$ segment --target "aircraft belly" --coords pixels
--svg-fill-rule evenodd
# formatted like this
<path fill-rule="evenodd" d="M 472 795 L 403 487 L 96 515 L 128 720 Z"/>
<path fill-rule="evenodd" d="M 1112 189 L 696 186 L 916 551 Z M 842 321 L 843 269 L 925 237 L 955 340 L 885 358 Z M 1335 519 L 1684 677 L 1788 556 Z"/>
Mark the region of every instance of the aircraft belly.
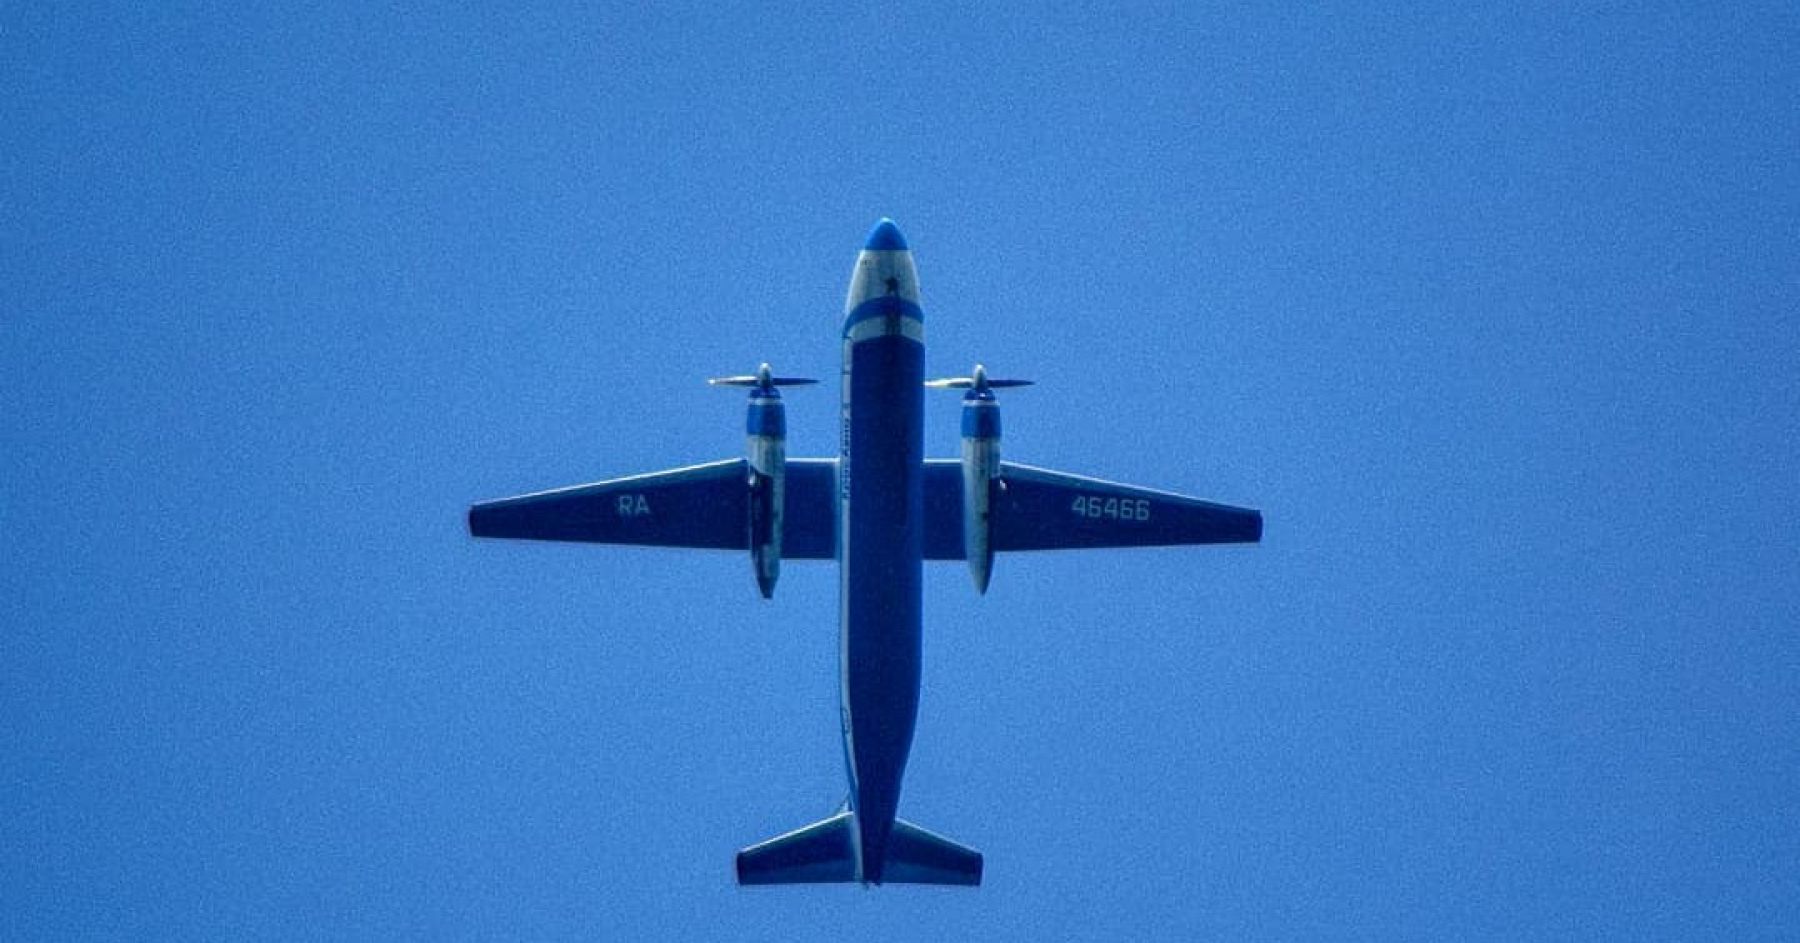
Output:
<path fill-rule="evenodd" d="M 912 338 L 890 335 L 857 342 L 848 350 L 850 414 L 845 467 L 849 467 L 843 566 L 843 687 L 847 755 L 865 858 L 879 861 L 894 817 L 916 720 L 920 682 L 922 546 L 922 410 L 923 346 Z"/>

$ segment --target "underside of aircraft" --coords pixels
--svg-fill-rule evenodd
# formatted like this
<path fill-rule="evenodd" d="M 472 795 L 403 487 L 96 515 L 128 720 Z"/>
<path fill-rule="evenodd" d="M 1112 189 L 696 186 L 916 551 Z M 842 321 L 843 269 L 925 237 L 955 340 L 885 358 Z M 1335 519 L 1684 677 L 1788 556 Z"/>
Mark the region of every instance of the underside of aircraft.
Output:
<path fill-rule="evenodd" d="M 999 552 L 1258 542 L 1262 532 L 1261 512 L 1151 489 L 1001 460 L 998 389 L 1028 385 L 1027 381 L 990 378 L 980 364 L 967 376 L 927 381 L 922 374 L 924 326 L 911 250 L 893 222 L 884 218 L 869 234 L 852 276 L 844 317 L 840 452 L 833 458 L 787 458 L 782 388 L 815 381 L 775 375 L 766 363 L 753 375 L 719 378 L 714 384 L 749 388 L 745 456 L 475 504 L 467 518 L 473 536 L 711 549 L 749 554 L 761 594 L 772 596 L 783 560 L 836 560 L 840 568 L 840 681 L 849 797 L 836 814 L 740 851 L 737 877 L 742 884 L 842 883 L 980 884 L 983 862 L 980 853 L 897 817 L 900 787 L 916 721 L 919 683 L 921 562 L 965 560 L 977 590 L 986 593 Z M 961 457 L 927 460 L 922 447 L 923 394 L 928 387 L 963 390 Z"/>

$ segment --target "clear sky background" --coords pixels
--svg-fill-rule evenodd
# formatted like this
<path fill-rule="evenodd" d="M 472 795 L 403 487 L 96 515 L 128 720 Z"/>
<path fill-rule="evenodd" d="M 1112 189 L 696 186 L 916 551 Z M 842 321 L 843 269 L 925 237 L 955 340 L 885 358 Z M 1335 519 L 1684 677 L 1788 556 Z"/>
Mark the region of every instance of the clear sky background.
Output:
<path fill-rule="evenodd" d="M 1372 10 L 1189 4 L 1008 8 L 573 4 L 481 14 L 380 5 L 38 3 L 0 11 L 0 938 L 1003 939 L 1793 939 L 1800 931 L 1800 633 L 1800 16 L 1792 4 L 1418 4 Z M 735 888 L 734 850 L 831 812 L 845 792 L 836 715 L 836 577 L 829 565 L 792 563 L 766 603 L 741 556 L 470 540 L 469 501 L 741 454 L 742 397 L 701 382 L 770 359 L 780 371 L 830 377 L 853 254 L 878 216 L 894 216 L 917 250 L 934 375 L 986 365 L 1040 384 L 1005 396 L 1008 457 L 1263 508 L 1262 546 L 1002 557 L 985 599 L 959 564 L 928 573 L 924 701 L 901 813 L 987 854 L 982 889 Z M 830 454 L 835 400 L 829 387 L 788 397 L 793 454 Z M 956 396 L 932 399 L 927 451 L 956 454 Z"/>

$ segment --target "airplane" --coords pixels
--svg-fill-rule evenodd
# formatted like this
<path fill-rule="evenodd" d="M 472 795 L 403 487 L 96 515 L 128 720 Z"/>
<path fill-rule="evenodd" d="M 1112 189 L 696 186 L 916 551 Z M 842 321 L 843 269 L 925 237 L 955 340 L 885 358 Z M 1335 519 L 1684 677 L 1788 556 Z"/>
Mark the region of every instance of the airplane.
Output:
<path fill-rule="evenodd" d="M 980 885 L 984 864 L 980 852 L 897 817 L 901 784 L 915 729 L 920 688 L 922 562 L 965 560 L 977 590 L 986 593 L 997 552 L 1259 542 L 1263 529 L 1259 511 L 1001 460 L 997 389 L 1022 386 L 1029 381 L 993 379 L 977 364 L 970 376 L 925 381 L 923 323 L 915 261 L 906 238 L 890 218 L 875 224 L 856 260 L 843 315 L 839 454 L 834 458 L 786 458 L 785 411 L 778 389 L 817 381 L 776 375 L 765 362 L 754 375 L 716 378 L 713 384 L 747 388 L 746 456 L 475 504 L 467 517 L 472 536 L 748 551 L 761 595 L 771 598 L 783 560 L 835 560 L 839 565 L 841 727 L 849 796 L 834 815 L 741 850 L 735 858 L 740 885 L 828 883 Z M 961 458 L 927 459 L 923 449 L 924 391 L 929 387 L 965 390 L 961 412 Z"/>

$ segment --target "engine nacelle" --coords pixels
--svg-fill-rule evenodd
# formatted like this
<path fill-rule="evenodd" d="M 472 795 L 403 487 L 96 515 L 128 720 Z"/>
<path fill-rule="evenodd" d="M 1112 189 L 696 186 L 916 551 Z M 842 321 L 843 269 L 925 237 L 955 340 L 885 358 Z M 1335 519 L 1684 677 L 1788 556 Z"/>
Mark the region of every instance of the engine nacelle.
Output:
<path fill-rule="evenodd" d="M 993 542 L 995 506 L 1004 486 L 1001 476 L 1000 442 L 1001 432 L 999 408 L 993 389 L 1030 386 L 1029 380 L 989 379 L 984 366 L 976 364 L 970 376 L 929 380 L 925 385 L 930 388 L 967 390 L 962 402 L 962 463 L 964 552 L 977 590 L 984 595 L 990 580 L 994 555 Z"/>
<path fill-rule="evenodd" d="M 752 389 L 746 420 L 746 447 L 748 471 L 748 543 L 759 590 L 764 598 L 771 598 L 780 572 L 783 525 L 785 481 L 785 410 L 777 390 L 771 385 Z"/>
<path fill-rule="evenodd" d="M 759 589 L 764 598 L 771 598 L 779 576 L 782 547 L 785 471 L 785 411 L 777 387 L 813 384 L 815 379 L 773 376 L 769 363 L 762 363 L 755 375 L 720 377 L 708 380 L 714 386 L 750 387 L 746 426 L 748 545 Z"/>
<path fill-rule="evenodd" d="M 983 384 L 971 389 L 962 400 L 961 435 L 964 552 L 977 590 L 984 595 L 990 581 L 994 554 L 992 539 L 994 506 L 1001 483 L 1000 439 L 1001 435 L 999 406 L 992 392 Z"/>

